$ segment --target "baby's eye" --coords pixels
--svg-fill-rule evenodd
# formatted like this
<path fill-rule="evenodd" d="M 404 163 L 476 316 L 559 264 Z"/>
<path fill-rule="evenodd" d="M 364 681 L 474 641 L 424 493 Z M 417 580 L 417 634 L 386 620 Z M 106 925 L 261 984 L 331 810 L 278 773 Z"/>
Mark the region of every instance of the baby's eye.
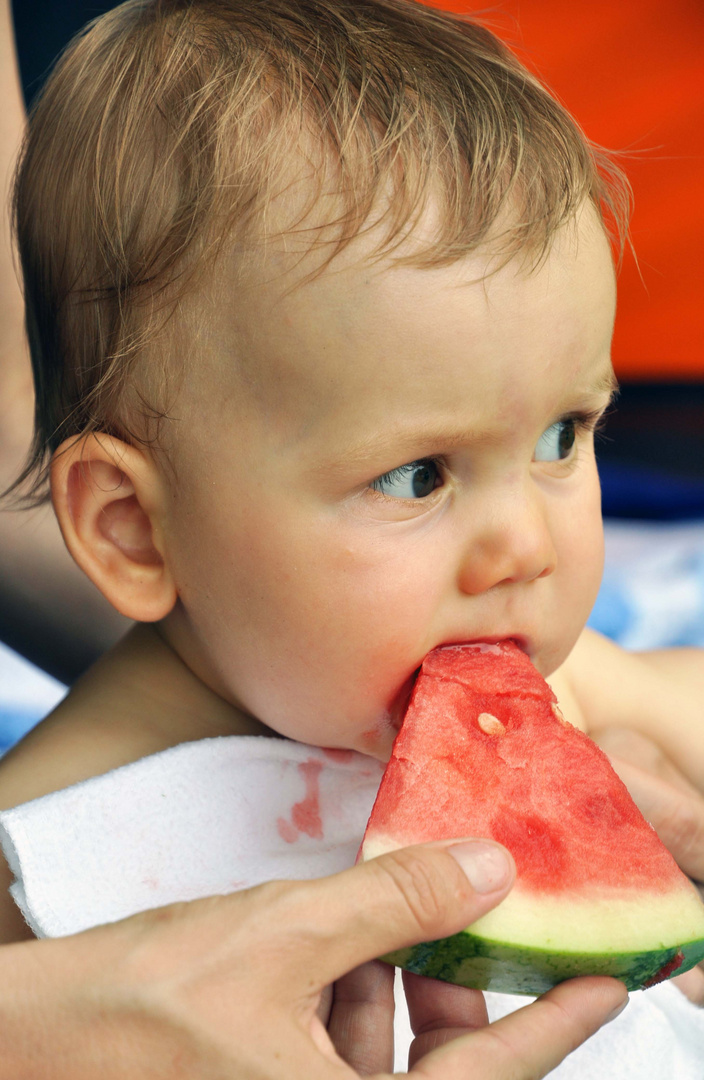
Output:
<path fill-rule="evenodd" d="M 419 499 L 429 496 L 441 482 L 441 476 L 440 469 L 437 463 L 429 459 L 423 459 L 404 465 L 382 475 L 372 482 L 371 487 L 384 495 L 402 499 Z"/>
<path fill-rule="evenodd" d="M 542 434 L 535 447 L 534 456 L 534 461 L 554 461 L 563 460 L 569 457 L 575 442 L 577 422 L 574 418 L 568 418 L 559 421 L 552 425 Z"/>

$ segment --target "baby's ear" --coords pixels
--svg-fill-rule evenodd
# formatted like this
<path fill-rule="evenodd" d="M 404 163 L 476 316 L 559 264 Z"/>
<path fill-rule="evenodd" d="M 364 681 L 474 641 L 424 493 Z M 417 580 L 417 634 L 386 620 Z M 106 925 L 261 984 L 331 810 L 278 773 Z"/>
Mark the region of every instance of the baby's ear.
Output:
<path fill-rule="evenodd" d="M 171 610 L 177 598 L 176 588 L 165 557 L 163 529 L 167 493 L 165 481 L 151 458 L 141 450 L 104 433 L 93 433 L 65 441 L 54 454 L 51 467 L 52 501 L 66 545 L 76 562 L 116 609 L 127 617 L 144 622 L 160 620 Z"/>

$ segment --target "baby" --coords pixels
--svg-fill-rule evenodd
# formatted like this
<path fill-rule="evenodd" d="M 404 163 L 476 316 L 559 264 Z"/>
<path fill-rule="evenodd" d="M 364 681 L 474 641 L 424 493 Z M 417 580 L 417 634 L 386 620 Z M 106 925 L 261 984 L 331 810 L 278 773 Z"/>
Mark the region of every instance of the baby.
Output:
<path fill-rule="evenodd" d="M 16 214 L 37 391 L 37 434 L 29 476 L 40 494 L 50 464 L 51 495 L 68 549 L 99 590 L 138 625 L 73 688 L 63 703 L 0 764 L 0 805 L 24 802 L 182 743 L 218 736 L 262 735 L 387 760 L 420 661 L 439 644 L 513 638 L 552 682 L 568 717 L 593 735 L 613 725 L 653 739 L 693 785 L 704 789 L 701 653 L 691 650 L 631 655 L 584 628 L 599 586 L 604 550 L 593 436 L 615 387 L 609 352 L 616 301 L 612 249 L 622 243 L 628 189 L 607 157 L 589 144 L 566 113 L 491 33 L 474 22 L 402 0 L 131 0 L 95 23 L 64 55 L 34 113 L 18 178 Z M 27 936 L 27 928 L 5 889 L 0 900 L 1 940 Z"/>

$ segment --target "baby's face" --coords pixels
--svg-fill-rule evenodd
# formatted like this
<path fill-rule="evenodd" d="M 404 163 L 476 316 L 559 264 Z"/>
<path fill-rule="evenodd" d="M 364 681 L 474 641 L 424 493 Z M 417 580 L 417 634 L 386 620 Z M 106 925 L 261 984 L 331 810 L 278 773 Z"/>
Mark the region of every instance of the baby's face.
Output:
<path fill-rule="evenodd" d="M 171 450 L 178 478 L 167 528 L 167 556 L 179 587 L 179 602 L 163 630 L 193 670 L 224 697 L 287 737 L 322 746 L 351 748 L 386 759 L 414 672 L 429 649 L 448 643 L 515 638 L 546 676 L 569 654 L 590 612 L 600 581 L 603 555 L 599 487 L 593 449 L 593 426 L 610 397 L 614 279 L 607 242 L 591 211 L 577 230 L 565 229 L 541 267 L 529 273 L 515 261 L 481 282 L 487 263 L 477 255 L 446 268 L 423 270 L 364 260 L 358 240 L 320 276 L 291 290 L 291 275 L 248 290 L 234 314 L 224 305 L 201 340 L 203 365 L 191 364 L 178 405 L 178 437 Z"/>

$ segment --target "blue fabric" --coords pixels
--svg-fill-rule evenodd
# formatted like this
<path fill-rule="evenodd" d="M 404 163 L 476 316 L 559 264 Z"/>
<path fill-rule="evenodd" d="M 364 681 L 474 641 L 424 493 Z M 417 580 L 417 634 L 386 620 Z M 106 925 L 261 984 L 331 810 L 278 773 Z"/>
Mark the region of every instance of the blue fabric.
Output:
<path fill-rule="evenodd" d="M 606 562 L 602 586 L 588 624 L 629 649 L 643 649 L 692 645 L 704 647 L 704 522 L 679 523 L 651 522 L 638 524 L 612 521 L 606 523 Z"/>
<path fill-rule="evenodd" d="M 0 703 L 0 755 L 8 749 L 34 727 L 41 718 L 41 711 L 36 708 L 24 710 L 11 708 Z"/>
<path fill-rule="evenodd" d="M 23 736 L 59 702 L 66 692 L 67 688 L 0 643 L 0 755 Z"/>
<path fill-rule="evenodd" d="M 605 578 L 603 582 L 589 621 L 588 625 L 614 640 L 619 641 L 627 632 L 633 624 L 636 614 L 624 591 L 617 582 Z"/>

